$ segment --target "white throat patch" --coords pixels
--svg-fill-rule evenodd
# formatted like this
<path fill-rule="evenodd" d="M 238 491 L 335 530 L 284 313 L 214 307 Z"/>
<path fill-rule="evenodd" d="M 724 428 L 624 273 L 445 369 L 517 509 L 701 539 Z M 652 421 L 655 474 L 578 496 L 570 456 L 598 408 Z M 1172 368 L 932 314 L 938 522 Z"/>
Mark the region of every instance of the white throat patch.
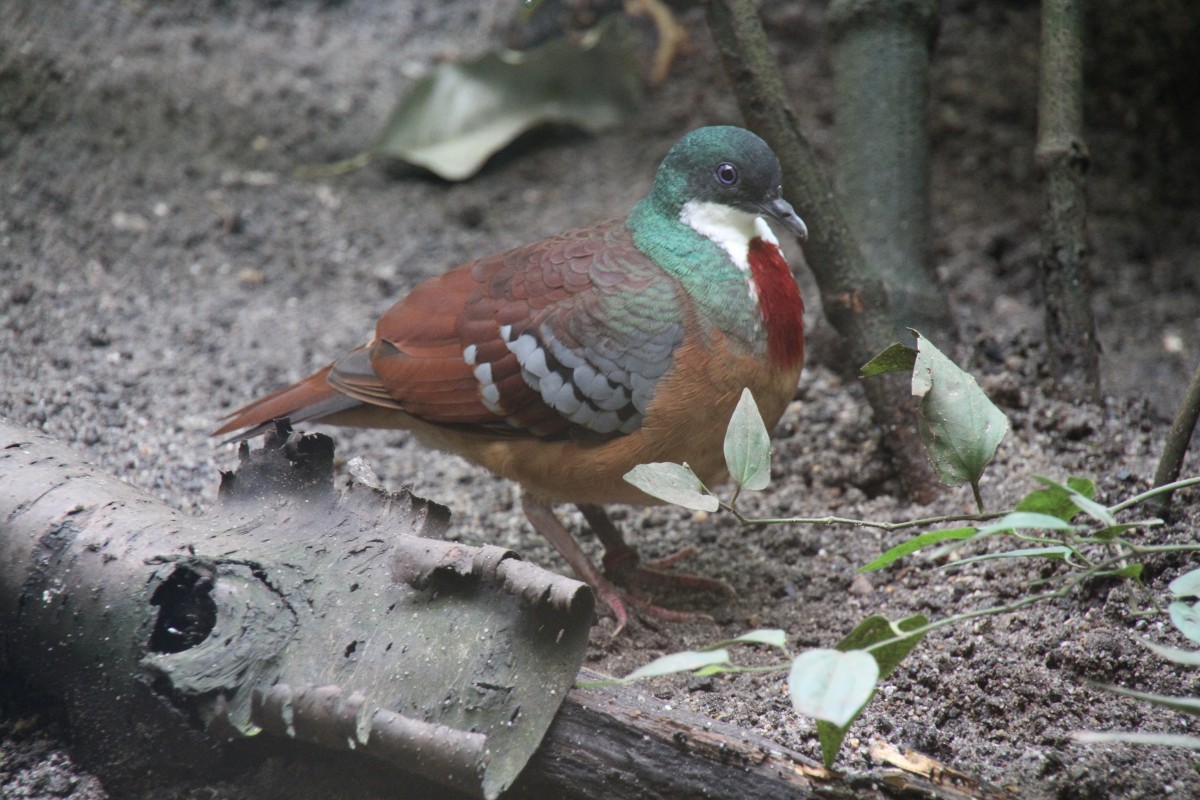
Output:
<path fill-rule="evenodd" d="M 694 200 L 686 203 L 681 210 L 680 217 L 681 222 L 712 241 L 725 250 L 735 265 L 744 272 L 749 272 L 748 252 L 750 241 L 758 236 L 776 245 L 778 241 L 762 217 L 715 203 Z"/>

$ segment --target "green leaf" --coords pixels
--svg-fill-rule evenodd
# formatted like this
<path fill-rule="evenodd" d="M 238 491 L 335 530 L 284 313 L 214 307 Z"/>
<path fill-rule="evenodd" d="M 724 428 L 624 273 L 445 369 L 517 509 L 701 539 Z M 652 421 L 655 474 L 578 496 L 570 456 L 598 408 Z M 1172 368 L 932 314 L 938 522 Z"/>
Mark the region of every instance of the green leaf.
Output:
<path fill-rule="evenodd" d="M 1039 513 L 1020 511 L 1013 511 L 979 529 L 979 535 L 990 535 L 996 533 L 1018 530 L 1072 530 L 1072 525 L 1060 517 Z"/>
<path fill-rule="evenodd" d="M 1158 706 L 1194 715 L 1200 716 L 1200 698 L 1167 696 L 1142 692 L 1118 686 L 1106 684 L 1092 684 L 1098 687 L 1116 694 L 1148 702 Z"/>
<path fill-rule="evenodd" d="M 770 480 L 770 444 L 769 435 L 753 397 L 749 389 L 744 389 L 730 420 L 724 441 L 724 454 L 731 478 L 741 487 L 752 490 L 761 490 L 766 488 Z"/>
<path fill-rule="evenodd" d="M 1151 641 L 1143 639 L 1137 639 L 1141 644 L 1151 650 L 1164 659 L 1183 665 L 1192 666 L 1200 666 L 1200 651 L 1163 646 Z"/>
<path fill-rule="evenodd" d="M 1008 558 L 1046 558 L 1056 560 L 1064 560 L 1073 552 L 1070 548 L 1063 546 L 1050 546 L 1052 547 L 1024 548 L 969 557 L 945 565 L 947 569 L 957 568 L 972 563 L 990 560 Z"/>
<path fill-rule="evenodd" d="M 960 369 L 925 338 L 918 334 L 918 353 L 913 370 L 912 394 L 921 398 L 918 413 L 918 428 L 931 464 L 941 480 L 948 485 L 968 483 L 976 487 L 982 474 L 1008 430 L 1009 424 L 1007 416 L 986 397 L 972 376 Z"/>
<path fill-rule="evenodd" d="M 636 111 L 642 92 L 630 29 L 613 17 L 594 28 L 579 46 L 562 38 L 525 53 L 490 53 L 469 62 L 438 64 L 429 75 L 415 82 L 397 106 L 372 149 L 372 154 L 396 158 L 425 168 L 447 180 L 463 180 L 475 174 L 491 156 L 527 130 L 546 123 L 571 124 L 593 134 L 617 127 Z"/>
<path fill-rule="evenodd" d="M 1200 569 L 1196 569 L 1182 575 L 1173 580 L 1168 586 L 1168 590 L 1177 598 L 1200 597 Z"/>
<path fill-rule="evenodd" d="M 801 654 L 793 661 L 788 680 L 789 692 L 794 709 L 800 714 L 840 726 L 847 725 L 868 701 L 875 687 L 879 672 L 876 660 L 867 652 L 860 650 L 845 652 L 829 649 L 812 649 Z"/>
<path fill-rule="evenodd" d="M 864 620 L 836 646 L 839 651 L 856 651 L 896 637 L 898 628 L 901 633 L 917 629 L 928 624 L 927 618 L 922 615 L 916 615 L 903 619 L 894 625 L 883 616 L 875 615 Z M 825 720 L 817 720 L 817 730 L 825 766 L 831 769 L 851 724 L 870 701 L 874 694 L 873 688 L 871 693 L 850 720 L 840 726 Z M 877 682 L 887 677 L 903 659 L 924 638 L 922 634 L 901 639 L 889 645 L 869 651 L 876 662 L 879 672 Z"/>
<path fill-rule="evenodd" d="M 730 664 L 712 664 L 696 670 L 691 674 L 698 677 L 703 677 L 726 673 L 737 669 Z"/>
<path fill-rule="evenodd" d="M 861 377 L 865 378 L 892 372 L 901 372 L 912 373 L 917 357 L 917 349 L 898 343 L 894 343 L 860 368 Z"/>
<path fill-rule="evenodd" d="M 1090 494 L 1085 494 L 1068 485 L 1065 486 L 1043 476 L 1034 476 L 1036 480 L 1050 487 L 1067 493 L 1073 502 L 1081 511 L 1098 520 L 1106 526 L 1112 526 L 1116 524 L 1116 519 L 1106 506 L 1093 500 Z M 1094 493 L 1094 485 L 1091 492 Z"/>
<path fill-rule="evenodd" d="M 1090 537 L 1107 542 L 1128 531 L 1141 527 L 1140 523 L 1127 523 L 1108 526 L 1089 533 Z"/>
<path fill-rule="evenodd" d="M 1114 570 L 1098 573 L 1115 577 L 1129 578 L 1136 581 L 1140 579 L 1145 565 L 1139 562 L 1135 562 Z"/>
<path fill-rule="evenodd" d="M 740 636 L 714 644 L 709 649 L 717 648 L 735 644 L 763 644 L 783 650 L 787 650 L 785 630 L 777 629 L 756 629 Z"/>
<path fill-rule="evenodd" d="M 1069 477 L 1065 487 L 1057 484 L 1032 491 L 1017 505 L 1016 510 L 1044 514 L 1057 517 L 1068 522 L 1081 510 L 1073 500 L 1071 490 L 1089 498 L 1093 497 L 1095 492 L 1095 483 L 1088 479 L 1077 477 Z"/>
<path fill-rule="evenodd" d="M 926 532 L 891 548 L 874 560 L 858 569 L 859 573 L 874 571 L 887 567 L 899 559 L 930 545 L 949 540 L 958 540 L 969 539 L 977 533 L 977 529 L 972 526 L 952 529 Z"/>
<path fill-rule="evenodd" d="M 1189 639 L 1200 645 L 1200 604 L 1192 605 L 1183 602 L 1177 601 L 1171 603 L 1168 608 L 1170 617 L 1174 625 Z"/>
<path fill-rule="evenodd" d="M 874 615 L 865 619 L 837 645 L 837 649 L 843 651 L 863 649 L 927 625 L 929 620 L 923 615 L 917 614 L 893 623 L 881 615 Z M 912 649 L 923 639 L 924 634 L 905 637 L 887 646 L 869 650 L 879 665 L 880 679 L 886 678 Z"/>
<path fill-rule="evenodd" d="M 726 665 L 730 663 L 729 651 L 723 649 L 703 651 L 682 651 L 660 657 L 637 669 L 624 679 L 628 681 L 692 671 L 711 666 Z"/>
<path fill-rule="evenodd" d="M 695 510 L 713 512 L 719 509 L 719 502 L 717 498 L 706 491 L 698 476 L 685 464 L 681 465 L 668 462 L 657 462 L 636 466 L 623 476 L 625 480 L 647 494 L 672 504 Z"/>
<path fill-rule="evenodd" d="M 1076 741 L 1095 744 L 1117 743 L 1180 747 L 1196 750 L 1200 750 L 1200 737 L 1181 734 L 1133 732 L 1122 732 L 1118 731 L 1106 732 L 1078 731 L 1071 734 Z"/>

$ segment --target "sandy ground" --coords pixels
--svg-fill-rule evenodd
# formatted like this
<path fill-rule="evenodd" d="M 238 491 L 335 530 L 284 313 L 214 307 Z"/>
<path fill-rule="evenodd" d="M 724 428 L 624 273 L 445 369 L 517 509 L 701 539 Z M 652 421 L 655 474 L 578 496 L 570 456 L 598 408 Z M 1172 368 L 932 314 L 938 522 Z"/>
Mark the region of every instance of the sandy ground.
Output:
<path fill-rule="evenodd" d="M 0 415 L 69 442 L 90 460 L 176 507 L 199 510 L 214 500 L 219 469 L 233 467 L 235 454 L 206 436 L 222 412 L 314 369 L 366 337 L 376 316 L 416 281 L 475 256 L 626 211 L 647 189 L 657 161 L 681 132 L 705 124 L 740 121 L 698 12 L 684 15 L 695 44 L 636 121 L 607 136 L 535 135 L 462 186 L 373 167 L 328 180 L 298 180 L 292 168 L 344 159 L 367 146 L 401 91 L 436 59 L 479 51 L 500 39 L 497 9 L 481 3 L 330 2 L 46 3 L 10 0 L 0 8 Z M 989 506 L 1010 505 L 1033 487 L 1032 474 L 1093 476 L 1111 502 L 1146 488 L 1169 420 L 1200 350 L 1195 210 L 1158 203 L 1127 155 L 1137 144 L 1114 120 L 1096 120 L 1091 228 L 1108 397 L 1100 409 L 1054 401 L 1044 394 L 1036 278 L 1040 200 L 1032 157 L 1036 95 L 1037 8 L 998 2 L 948 3 L 937 49 L 933 91 L 935 258 L 961 317 L 965 360 L 1013 419 L 1013 429 L 983 487 Z M 1075 744 L 1067 736 L 1076 729 L 1192 730 L 1188 719 L 1096 692 L 1086 681 L 1104 680 L 1166 693 L 1195 693 L 1195 677 L 1163 666 L 1133 639 L 1140 634 L 1181 645 L 1165 619 L 1134 616 L 1146 598 L 1123 583 L 1104 582 L 1053 603 L 945 629 L 929 637 L 894 674 L 851 734 L 847 766 L 875 739 L 911 747 L 1030 798 L 1200 797 L 1200 776 L 1184 751 Z M 867 614 L 942 616 L 1017 598 L 1044 567 L 996 562 L 950 573 L 921 562 L 858 579 L 854 571 L 900 537 L 840 528 L 778 527 L 746 532 L 724 515 L 700 520 L 678 510 L 630 510 L 619 515 L 634 542 L 651 557 L 698 545 L 688 570 L 729 581 L 738 597 L 700 602 L 716 624 L 642 625 L 611 642 L 607 617 L 596 625 L 588 666 L 619 675 L 663 653 L 699 646 L 758 627 L 784 627 L 792 647 L 829 646 Z M 969 510 L 969 492 L 949 489 L 929 508 L 910 505 L 884 469 L 859 386 L 825 366 L 837 360 L 809 278 L 799 269 L 812 312 L 812 358 L 794 402 L 777 430 L 774 488 L 747 503 L 753 513 L 894 519 Z M 520 516 L 515 490 L 455 458 L 421 450 L 403 433 L 336 432 L 342 456 L 365 455 L 384 479 L 450 505 L 461 540 L 504 545 L 553 570 L 566 567 Z M 0 793 L 7 797 L 106 798 L 102 786 L 70 763 L 69 731 L 9 686 L 4 693 Z M 818 756 L 813 724 L 791 712 L 781 675 L 661 679 L 646 687 L 654 696 L 764 733 L 787 745 Z M 771 3 L 765 9 L 803 124 L 825 157 L 832 158 L 829 57 L 822 40 L 820 4 Z M 1147 564 L 1147 589 L 1162 600 L 1168 580 L 1190 568 L 1186 558 L 1163 558 Z M 1155 542 L 1194 539 L 1195 499 L 1171 525 L 1152 532 Z M 173 796 L 254 797 L 253 790 L 176 786 Z"/>

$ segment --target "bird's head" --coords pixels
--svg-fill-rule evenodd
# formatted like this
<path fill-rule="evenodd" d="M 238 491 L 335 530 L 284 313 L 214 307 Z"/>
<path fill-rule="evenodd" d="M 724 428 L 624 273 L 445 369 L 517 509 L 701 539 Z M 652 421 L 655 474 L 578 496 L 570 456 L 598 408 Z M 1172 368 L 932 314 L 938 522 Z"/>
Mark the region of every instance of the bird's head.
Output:
<path fill-rule="evenodd" d="M 780 223 L 802 241 L 807 237 L 807 228 L 792 207 L 782 196 L 782 170 L 778 159 L 766 142 L 750 131 L 734 126 L 714 126 L 697 129 L 685 135 L 672 147 L 659 166 L 649 199 L 662 214 L 682 219 L 703 219 L 710 223 L 740 227 L 740 222 L 757 217 L 768 217 Z"/>

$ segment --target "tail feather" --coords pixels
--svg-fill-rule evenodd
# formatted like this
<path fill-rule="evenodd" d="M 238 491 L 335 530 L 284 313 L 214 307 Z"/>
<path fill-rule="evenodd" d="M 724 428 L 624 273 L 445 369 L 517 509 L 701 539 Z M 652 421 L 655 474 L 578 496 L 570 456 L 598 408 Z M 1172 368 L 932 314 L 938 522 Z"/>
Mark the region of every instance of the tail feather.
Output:
<path fill-rule="evenodd" d="M 293 424 L 320 419 L 362 405 L 359 401 L 339 393 L 329 385 L 327 378 L 332 365 L 289 387 L 284 388 L 257 400 L 227 415 L 222 425 L 210 435 L 216 436 L 236 432 L 229 442 L 251 438 L 267 429 L 276 418 L 288 417 Z"/>

